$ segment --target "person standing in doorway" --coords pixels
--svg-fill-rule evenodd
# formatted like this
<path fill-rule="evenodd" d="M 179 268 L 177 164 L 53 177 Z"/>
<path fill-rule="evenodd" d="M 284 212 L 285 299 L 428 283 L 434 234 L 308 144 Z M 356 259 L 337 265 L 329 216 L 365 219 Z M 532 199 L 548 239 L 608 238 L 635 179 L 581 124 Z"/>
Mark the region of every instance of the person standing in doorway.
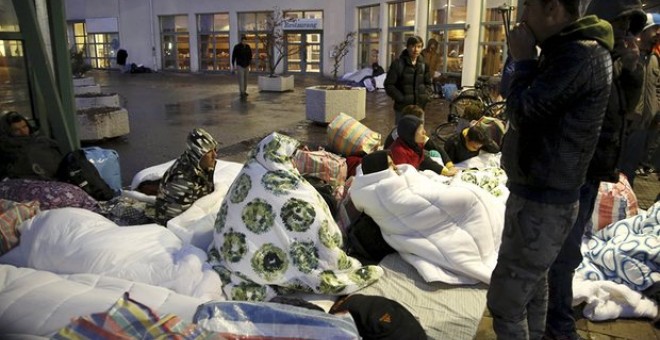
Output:
<path fill-rule="evenodd" d="M 395 126 L 403 116 L 402 109 L 408 105 L 416 105 L 424 109 L 429 99 L 429 93 L 432 93 L 432 84 L 430 71 L 421 54 L 423 47 L 423 40 L 418 36 L 412 36 L 407 39 L 406 48 L 397 59 L 393 60 L 387 73 L 384 85 L 387 94 L 394 100 Z"/>
<path fill-rule="evenodd" d="M 506 111 L 509 127 L 504 138 L 502 150 L 502 166 L 507 172 L 510 195 L 506 203 L 505 222 L 497 265 L 493 272 L 487 296 L 487 304 L 493 319 L 493 327 L 499 339 L 540 339 L 544 336 L 548 299 L 548 271 L 577 218 L 580 190 L 585 181 L 587 170 L 597 144 L 610 93 L 612 78 L 612 63 L 610 52 L 614 44 L 611 25 L 595 16 L 579 17 L 580 0 L 527 0 L 524 4 L 521 23 L 511 30 L 509 37 L 510 54 L 515 64 L 508 93 Z M 542 50 L 537 58 L 537 44 Z"/>
<path fill-rule="evenodd" d="M 250 46 L 248 45 L 246 36 L 242 34 L 240 43 L 235 45 L 232 52 L 232 67 L 237 70 L 239 82 L 239 90 L 241 98 L 244 98 L 248 96 L 247 89 L 247 84 L 250 64 L 252 59 L 252 51 Z"/>

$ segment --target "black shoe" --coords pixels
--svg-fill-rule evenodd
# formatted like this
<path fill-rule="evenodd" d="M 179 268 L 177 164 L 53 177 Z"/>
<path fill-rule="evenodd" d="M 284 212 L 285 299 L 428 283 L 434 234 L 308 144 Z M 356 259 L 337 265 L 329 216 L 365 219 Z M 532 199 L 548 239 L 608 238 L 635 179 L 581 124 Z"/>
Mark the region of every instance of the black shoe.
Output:
<path fill-rule="evenodd" d="M 635 174 L 638 176 L 643 176 L 641 177 L 647 176 L 650 172 L 643 168 L 637 168 L 639 169 L 635 170 Z"/>

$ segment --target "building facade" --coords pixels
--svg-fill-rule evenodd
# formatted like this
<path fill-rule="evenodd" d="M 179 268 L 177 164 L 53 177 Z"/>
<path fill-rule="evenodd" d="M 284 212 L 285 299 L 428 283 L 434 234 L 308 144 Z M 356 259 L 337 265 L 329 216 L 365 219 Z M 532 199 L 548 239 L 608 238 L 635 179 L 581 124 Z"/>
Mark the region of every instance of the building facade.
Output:
<path fill-rule="evenodd" d="M 227 1 L 198 0 L 194 1 L 162 0 L 133 1 L 66 0 L 69 44 L 83 50 L 91 65 L 100 69 L 116 67 L 116 52 L 124 48 L 128 53 L 128 62 L 146 66 L 156 70 L 179 72 L 230 72 L 230 55 L 232 47 L 245 34 L 254 52 L 252 69 L 257 72 L 267 72 L 263 38 L 266 33 L 266 18 L 274 11 L 281 10 L 286 18 L 298 19 L 283 26 L 286 52 L 277 72 L 330 74 L 332 66 L 328 59 L 332 47 L 342 41 L 347 33 L 354 31 L 358 33 L 356 43 L 347 57 L 340 73 L 350 72 L 377 62 L 386 68 L 405 48 L 405 39 L 416 34 L 426 41 L 433 39 L 436 53 L 439 57 L 433 71 L 455 78 L 463 84 L 472 84 L 479 75 L 494 75 L 501 71 L 506 49 L 502 9 L 512 7 L 511 17 L 516 17 L 517 0 L 410 0 L 406 1 L 362 0 L 308 1 L 280 0 L 267 2 L 256 0 Z"/>

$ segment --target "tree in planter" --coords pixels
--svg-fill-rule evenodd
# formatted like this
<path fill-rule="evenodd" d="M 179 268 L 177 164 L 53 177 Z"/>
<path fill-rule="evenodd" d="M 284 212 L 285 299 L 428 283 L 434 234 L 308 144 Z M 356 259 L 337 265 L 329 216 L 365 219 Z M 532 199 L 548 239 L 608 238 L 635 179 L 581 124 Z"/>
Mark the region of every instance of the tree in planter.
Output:
<path fill-rule="evenodd" d="M 88 71 L 92 69 L 91 65 L 87 64 L 84 59 L 83 53 L 84 49 L 78 51 L 74 45 L 70 51 L 71 67 L 74 78 L 82 78 Z"/>
<path fill-rule="evenodd" d="M 355 32 L 349 32 L 346 36 L 344 40 L 331 48 L 330 55 L 333 61 L 333 68 L 332 72 L 334 84 L 334 89 L 339 89 L 339 84 L 338 71 L 343 59 L 348 53 L 353 44 L 357 33 Z"/>
<path fill-rule="evenodd" d="M 286 56 L 290 56 L 300 52 L 300 48 L 287 49 L 283 28 L 284 23 L 297 21 L 295 20 L 297 19 L 284 17 L 283 11 L 276 6 L 273 11 L 268 16 L 265 22 L 266 34 L 257 36 L 262 44 L 263 44 L 267 58 L 269 77 L 276 77 L 275 73 L 277 67 Z"/>

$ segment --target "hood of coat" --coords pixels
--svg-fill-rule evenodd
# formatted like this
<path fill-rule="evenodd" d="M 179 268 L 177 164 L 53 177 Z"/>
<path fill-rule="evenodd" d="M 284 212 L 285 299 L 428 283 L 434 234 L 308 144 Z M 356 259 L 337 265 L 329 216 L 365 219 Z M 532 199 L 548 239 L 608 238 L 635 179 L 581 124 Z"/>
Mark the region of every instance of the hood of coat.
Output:
<path fill-rule="evenodd" d="M 421 152 L 419 145 L 415 141 L 415 135 L 418 128 L 424 122 L 420 118 L 410 115 L 406 115 L 400 119 L 397 125 L 397 130 L 398 136 L 407 146 L 411 148 L 417 152 Z"/>
<path fill-rule="evenodd" d="M 269 171 L 293 171 L 298 172 L 293 162 L 293 158 L 298 149 L 301 144 L 298 140 L 285 135 L 274 132 L 260 141 L 257 145 L 248 155 L 247 166 L 256 161 Z"/>
<path fill-rule="evenodd" d="M 192 164 L 199 166 L 199 163 L 202 157 L 211 150 L 215 150 L 218 146 L 218 142 L 206 131 L 200 128 L 195 128 L 187 137 L 185 154 Z"/>
<path fill-rule="evenodd" d="M 614 36 L 611 25 L 606 21 L 599 18 L 593 15 L 589 15 L 578 20 L 566 27 L 560 32 L 554 36 L 548 39 L 542 44 L 542 48 L 558 40 L 595 40 L 610 51 L 612 51 L 614 44 Z"/>

